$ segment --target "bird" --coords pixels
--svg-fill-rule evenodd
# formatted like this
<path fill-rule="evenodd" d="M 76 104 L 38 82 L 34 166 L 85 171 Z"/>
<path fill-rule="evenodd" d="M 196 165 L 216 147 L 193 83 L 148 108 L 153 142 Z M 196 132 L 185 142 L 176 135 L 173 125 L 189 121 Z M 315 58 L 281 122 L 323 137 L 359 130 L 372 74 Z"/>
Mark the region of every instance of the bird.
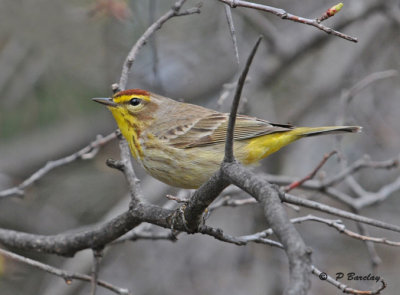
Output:
<path fill-rule="evenodd" d="M 211 177 L 219 168 L 224 156 L 225 142 L 229 118 L 229 113 L 223 113 L 197 105 L 181 102 L 141 89 L 130 89 L 117 92 L 112 97 L 91 99 L 106 106 L 111 112 L 122 134 L 128 142 L 132 155 L 151 176 L 171 186 L 189 189 L 194 189 L 199 187 Z M 235 158 L 244 165 L 254 165 L 264 158 L 277 151 L 281 148 L 301 138 L 327 134 L 361 132 L 361 126 L 296 127 L 288 124 L 278 124 L 254 117 L 239 114 L 236 118 L 233 138 L 234 140 L 233 149 Z"/>

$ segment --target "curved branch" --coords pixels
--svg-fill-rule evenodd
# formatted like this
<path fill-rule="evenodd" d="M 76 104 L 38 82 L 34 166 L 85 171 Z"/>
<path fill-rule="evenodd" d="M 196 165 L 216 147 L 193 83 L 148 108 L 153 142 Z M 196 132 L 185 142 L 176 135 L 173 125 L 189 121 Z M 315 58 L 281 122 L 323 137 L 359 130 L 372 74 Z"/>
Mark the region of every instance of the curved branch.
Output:
<path fill-rule="evenodd" d="M 222 169 L 225 175 L 237 186 L 257 199 L 263 206 L 266 219 L 281 243 L 282 243 L 289 259 L 290 273 L 290 278 L 289 285 L 286 289 L 285 294 L 307 294 L 310 287 L 311 255 L 311 250 L 307 248 L 303 240 L 289 219 L 286 212 L 282 206 L 279 194 L 278 189 L 274 187 L 265 180 L 249 171 L 242 166 L 236 163 L 224 163 Z"/>
<path fill-rule="evenodd" d="M 194 7 L 185 11 L 181 12 L 179 11 L 186 0 L 179 0 L 173 5 L 171 9 L 162 16 L 155 22 L 149 27 L 146 30 L 143 34 L 137 41 L 128 54 L 125 60 L 120 78 L 118 85 L 114 85 L 115 90 L 124 90 L 126 87 L 129 72 L 138 53 L 142 46 L 146 44 L 147 41 L 151 36 L 156 31 L 161 28 L 162 25 L 171 18 L 177 16 L 181 16 L 188 15 L 196 13 L 200 13 L 200 7 Z"/>

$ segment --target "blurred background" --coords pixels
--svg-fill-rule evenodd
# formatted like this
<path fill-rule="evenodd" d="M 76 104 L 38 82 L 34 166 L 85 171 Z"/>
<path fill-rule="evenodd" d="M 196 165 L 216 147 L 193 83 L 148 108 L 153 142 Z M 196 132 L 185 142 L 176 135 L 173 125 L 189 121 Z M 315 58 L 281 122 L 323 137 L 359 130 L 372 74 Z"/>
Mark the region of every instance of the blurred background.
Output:
<path fill-rule="evenodd" d="M 374 161 L 395 158 L 400 152 L 400 77 L 395 75 L 376 82 L 358 92 L 344 109 L 340 99 L 344 92 L 372 73 L 400 69 L 400 1 L 345 0 L 343 11 L 323 23 L 359 39 L 356 44 L 325 33 L 309 26 L 282 20 L 273 15 L 239 7 L 232 10 L 237 37 L 240 61 L 238 67 L 223 5 L 217 1 L 203 1 L 202 13 L 170 19 L 140 52 L 129 76 L 128 88 L 141 88 L 174 98 L 225 111 L 229 111 L 234 81 L 258 35 L 265 36 L 250 71 L 241 107 L 241 112 L 275 122 L 314 126 L 335 124 L 340 116 L 345 116 L 345 124 L 363 125 L 363 134 L 343 137 L 342 150 L 350 163 L 368 153 Z M 73 153 L 95 139 L 97 134 L 106 135 L 117 128 L 108 110 L 90 101 L 91 97 L 111 96 L 111 84 L 118 81 L 124 59 L 131 47 L 150 24 L 168 10 L 175 1 L 155 0 L 144 1 L 102 0 L 70 1 L 51 0 L 29 1 L 5 1 L 0 1 L 0 190 L 16 185 L 48 161 Z M 140 241 L 121 244 L 109 248 L 102 262 L 99 277 L 139 294 L 280 294 L 288 277 L 287 259 L 281 250 L 254 244 L 243 247 L 222 243 L 206 236 L 181 234 L 175 243 L 167 241 Z M 113 141 L 105 146 L 93 160 L 76 162 L 53 171 L 29 188 L 23 198 L 0 199 L 0 227 L 38 234 L 57 234 L 108 220 L 128 207 L 127 189 L 123 175 L 105 165 L 106 158 L 119 158 L 118 142 Z M 322 224 L 307 223 L 296 226 L 313 252 L 314 265 L 333 276 L 338 272 L 372 273 L 370 257 L 363 242 L 346 237 Z M 76 281 L 67 286 L 63 280 L 32 268 L 0 257 L 0 294 L 66 294 L 89 294 L 90 284 Z M 300 141 L 273 155 L 257 168 L 261 172 L 303 177 L 319 163 L 324 154 L 335 149 L 337 142 L 332 135 Z M 213 213 L 207 223 L 234 235 L 248 234 L 268 228 L 261 209 L 254 205 L 237 208 L 223 208 Z M 376 249 L 383 262 L 376 271 L 389 284 L 384 294 L 395 294 L 398 289 L 400 249 L 377 244 Z M 92 258 L 91 251 L 82 251 L 72 258 L 26 252 L 19 253 L 63 269 L 90 273 Z M 317 18 L 336 2 L 328 1 L 263 1 L 257 3 L 279 7 L 299 16 Z M 399 224 L 400 193 L 396 192 L 383 203 L 363 210 L 363 215 Z M 147 201 L 163 205 L 167 193 L 175 195 L 178 191 L 147 176 L 140 167 L 136 167 Z M 375 191 L 399 177 L 399 170 L 369 170 L 357 174 L 356 178 L 366 190 Z M 310 294 L 340 294 L 339 290 L 313 277 Z M 325 175 L 335 175 L 341 168 L 334 157 L 323 168 Z M 352 287 L 365 289 L 378 287 L 374 282 L 342 281 Z M 371 228 L 371 235 L 400 240 L 397 234 Z M 348 208 L 322 195 L 315 194 L 310 197 L 343 209 Z M 290 216 L 302 216 L 312 212 L 304 208 L 298 212 L 288 209 Z M 184 9 L 197 5 L 199 1 L 187 1 Z M 356 224 L 345 221 L 348 227 L 356 231 Z M 100 287 L 96 294 L 112 294 Z M 338 186 L 342 190 L 351 194 L 347 186 Z M 295 192 L 302 197 L 307 192 Z"/>

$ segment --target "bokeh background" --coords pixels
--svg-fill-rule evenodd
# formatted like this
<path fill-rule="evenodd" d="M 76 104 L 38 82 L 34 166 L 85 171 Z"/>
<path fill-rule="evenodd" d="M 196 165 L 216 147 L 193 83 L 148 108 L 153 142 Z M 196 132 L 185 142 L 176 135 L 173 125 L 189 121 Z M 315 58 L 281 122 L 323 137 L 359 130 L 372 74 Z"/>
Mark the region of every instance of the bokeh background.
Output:
<path fill-rule="evenodd" d="M 129 88 L 142 88 L 174 98 L 225 111 L 229 110 L 232 93 L 219 105 L 218 100 L 234 79 L 259 34 L 264 37 L 245 87 L 242 112 L 275 122 L 314 126 L 334 124 L 343 113 L 341 94 L 371 73 L 400 68 L 400 1 L 345 0 L 343 11 L 325 23 L 359 39 L 357 44 L 327 34 L 312 27 L 282 20 L 275 16 L 243 8 L 232 9 L 241 64 L 237 65 L 223 5 L 217 1 L 204 1 L 200 14 L 170 19 L 140 52 L 129 78 Z M 0 190 L 17 184 L 48 161 L 67 155 L 86 145 L 99 134 L 105 135 L 116 129 L 115 123 L 107 110 L 92 102 L 89 98 L 111 95 L 111 84 L 118 81 L 123 62 L 130 48 L 148 26 L 174 3 L 169 0 L 129 1 L 113 0 L 62 1 L 58 0 L 6 1 L 0 1 Z M 261 245 L 234 246 L 203 236 L 182 234 L 176 243 L 165 241 L 136 241 L 110 247 L 102 262 L 99 277 L 139 294 L 280 294 L 288 277 L 287 259 L 282 251 Z M 105 165 L 105 159 L 120 157 L 116 141 L 106 145 L 93 160 L 76 162 L 53 171 L 27 190 L 25 197 L 0 199 L 0 227 L 33 233 L 53 234 L 74 230 L 106 220 L 125 210 L 128 205 L 127 189 L 123 175 Z M 346 108 L 345 122 L 364 126 L 363 134 L 345 137 L 341 143 L 349 163 L 368 153 L 375 161 L 397 157 L 400 149 L 400 77 L 395 76 L 372 84 L 358 93 Z M 364 244 L 341 235 L 324 225 L 308 223 L 296 226 L 313 252 L 314 264 L 331 275 L 340 272 L 372 273 L 370 258 Z M 90 284 L 76 281 L 69 285 L 59 278 L 0 257 L 0 295 L 41 294 L 89 294 Z M 267 159 L 258 169 L 263 172 L 301 177 L 310 172 L 326 153 L 334 149 L 337 141 L 327 136 L 297 142 Z M 260 209 L 253 205 L 239 208 L 223 208 L 213 213 L 208 222 L 230 234 L 241 235 L 265 229 L 267 225 Z M 383 262 L 375 272 L 387 281 L 388 287 L 384 294 L 396 294 L 399 286 L 400 249 L 377 244 L 377 251 Z M 92 259 L 90 251 L 81 251 L 73 259 L 27 252 L 19 253 L 64 269 L 90 273 Z M 316 18 L 336 2 L 311 0 L 292 1 L 257 1 L 281 8 L 300 16 Z M 178 191 L 147 176 L 140 167 L 136 166 L 147 201 L 159 204 L 166 203 L 165 194 Z M 399 191 L 383 203 L 361 211 L 364 215 L 399 224 Z M 367 190 L 374 191 L 399 177 L 399 171 L 365 170 L 355 176 Z M 340 294 L 339 290 L 313 277 L 311 294 Z M 341 169 L 334 157 L 323 169 L 325 174 L 333 175 Z M 371 235 L 400 240 L 397 234 L 371 228 Z M 351 286 L 364 289 L 377 287 L 376 283 L 343 281 Z M 311 195 L 321 201 L 344 209 L 348 209 L 322 195 Z M 311 211 L 304 209 L 297 213 L 289 209 L 290 216 L 303 216 Z M 96 294 L 111 294 L 106 290 L 99 288 Z M 345 222 L 350 229 L 357 229 L 353 222 Z M 200 1 L 187 1 L 186 9 Z M 343 190 L 352 194 L 346 186 L 339 186 Z"/>

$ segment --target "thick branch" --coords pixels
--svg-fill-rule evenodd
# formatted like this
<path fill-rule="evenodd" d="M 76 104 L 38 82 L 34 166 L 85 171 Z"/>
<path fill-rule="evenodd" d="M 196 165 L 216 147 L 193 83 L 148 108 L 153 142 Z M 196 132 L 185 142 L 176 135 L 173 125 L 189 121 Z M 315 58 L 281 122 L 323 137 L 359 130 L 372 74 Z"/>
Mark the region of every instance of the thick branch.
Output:
<path fill-rule="evenodd" d="M 290 269 L 290 281 L 285 294 L 307 294 L 310 287 L 310 270 L 311 260 L 310 256 L 311 252 L 307 247 L 299 234 L 290 222 L 286 212 L 282 206 L 279 196 L 278 190 L 270 184 L 264 179 L 252 173 L 238 164 L 234 163 L 225 163 L 222 168 L 224 173 L 234 184 L 254 197 L 263 205 L 264 213 L 269 224 L 280 241 L 283 245 L 288 256 Z"/>
<path fill-rule="evenodd" d="M 95 248 L 100 248 L 126 233 L 141 223 L 141 220 L 133 215 L 129 212 L 125 212 L 112 220 L 96 228 L 82 232 L 73 234 L 61 234 L 50 236 L 39 235 L 26 233 L 10 230 L 0 229 L 0 240 L 2 245 L 9 247 L 26 250 L 33 250 L 39 252 L 44 252 L 67 256 L 72 256 L 77 252 L 84 249 Z"/>

